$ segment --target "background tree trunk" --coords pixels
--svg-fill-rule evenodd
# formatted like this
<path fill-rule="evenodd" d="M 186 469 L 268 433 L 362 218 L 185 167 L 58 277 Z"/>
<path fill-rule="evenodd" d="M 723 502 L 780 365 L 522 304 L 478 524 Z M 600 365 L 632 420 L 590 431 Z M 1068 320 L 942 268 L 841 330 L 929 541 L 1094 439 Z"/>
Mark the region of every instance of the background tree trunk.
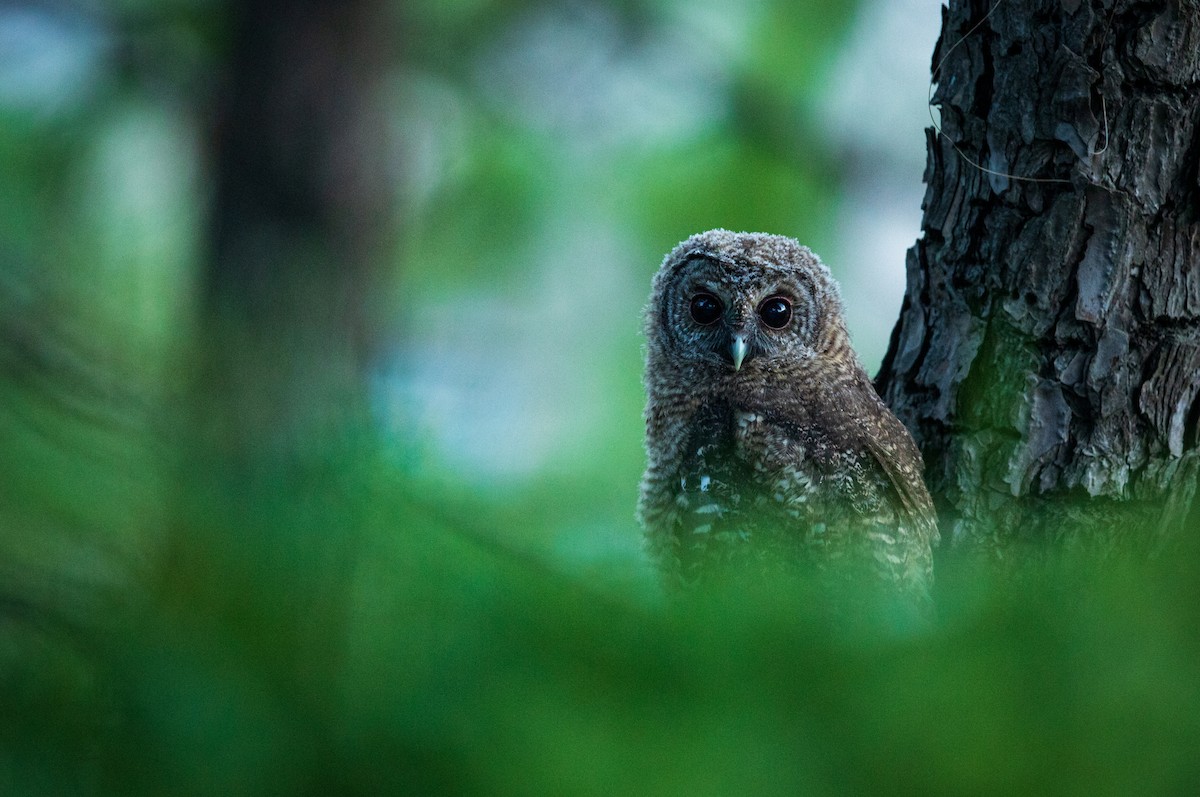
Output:
<path fill-rule="evenodd" d="M 337 5 L 308 0 L 291 4 L 286 14 L 274 3 L 256 0 L 232 4 L 233 45 L 218 106 L 214 138 L 215 186 L 209 259 L 202 278 L 205 317 L 216 325 L 214 334 L 237 337 L 235 349 L 217 348 L 218 369 L 229 370 L 227 386 L 239 401 L 230 417 L 238 427 L 228 441 L 246 450 L 281 449 L 289 456 L 316 432 L 343 419 L 347 402 L 359 394 L 372 340 L 368 298 L 375 284 L 392 191 L 384 135 L 388 128 L 377 95 L 392 56 L 384 10 L 378 0 L 355 0 Z"/>
<path fill-rule="evenodd" d="M 951 0 L 933 61 L 943 136 L 929 130 L 923 237 L 909 252 L 907 296 L 877 383 L 883 397 L 914 433 L 926 459 L 928 482 L 939 503 L 944 540 L 1001 554 L 1014 541 L 1051 538 L 1107 548 L 1119 542 L 1155 550 L 1185 523 L 1195 488 L 1200 381 L 1200 138 L 1200 1 Z"/>
<path fill-rule="evenodd" d="M 231 4 L 232 47 L 216 109 L 213 143 L 214 186 L 208 260 L 202 274 L 201 368 L 193 398 L 194 450 L 185 463 L 185 481 L 206 486 L 179 515 L 190 524 L 172 534 L 172 560 L 164 578 L 186 616 L 205 615 L 223 632 L 246 636 L 236 641 L 285 683 L 326 683 L 335 669 L 357 539 L 347 508 L 358 485 L 344 463 L 363 459 L 350 453 L 365 414 L 367 369 L 373 337 L 369 299 L 380 280 L 379 267 L 393 196 L 385 137 L 388 129 L 377 94 L 391 64 L 392 38 L 379 0 L 358 0 L 337 4 L 306 0 L 282 8 L 264 0 Z"/>

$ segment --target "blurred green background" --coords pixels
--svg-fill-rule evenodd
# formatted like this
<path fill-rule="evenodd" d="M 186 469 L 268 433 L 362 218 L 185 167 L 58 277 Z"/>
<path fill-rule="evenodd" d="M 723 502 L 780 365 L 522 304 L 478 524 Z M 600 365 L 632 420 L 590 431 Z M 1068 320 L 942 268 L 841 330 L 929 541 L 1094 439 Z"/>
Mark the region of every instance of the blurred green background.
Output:
<path fill-rule="evenodd" d="M 0 18 L 0 794 L 431 794 L 1182 793 L 1200 776 L 1197 607 L 1190 555 L 1148 566 L 1117 562 L 1101 573 L 1054 558 L 1017 590 L 974 561 L 947 560 L 940 579 L 942 618 L 930 629 L 888 619 L 834 627 L 786 585 L 744 585 L 679 603 L 666 601 L 642 555 L 633 513 L 642 465 L 640 311 L 661 256 L 686 235 L 716 226 L 790 234 L 815 248 L 842 281 L 854 339 L 870 372 L 881 359 L 903 290 L 904 252 L 918 234 L 929 56 L 941 19 L 929 1 L 541 3 L 481 0 L 412 4 L 361 1 L 331 12 L 203 0 L 6 3 Z M 327 41 L 363 82 L 322 82 Z"/>

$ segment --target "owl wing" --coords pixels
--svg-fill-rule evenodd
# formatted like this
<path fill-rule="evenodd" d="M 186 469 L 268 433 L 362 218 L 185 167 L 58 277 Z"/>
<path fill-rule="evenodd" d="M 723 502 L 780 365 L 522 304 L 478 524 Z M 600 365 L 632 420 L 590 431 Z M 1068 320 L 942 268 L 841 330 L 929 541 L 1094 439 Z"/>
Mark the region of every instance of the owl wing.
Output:
<path fill-rule="evenodd" d="M 864 374 L 850 384 L 833 385 L 799 401 L 794 393 L 781 391 L 775 395 L 766 394 L 763 405 L 776 408 L 763 414 L 789 432 L 792 439 L 821 438 L 821 444 L 809 447 L 806 456 L 811 457 L 822 449 L 850 454 L 881 474 L 893 493 L 892 503 L 901 514 L 906 515 L 935 543 L 938 539 L 936 518 L 933 503 L 922 476 L 923 462 L 920 452 L 908 431 L 883 403 Z M 784 464 L 787 454 L 783 454 L 777 466 Z M 829 470 L 837 470 L 837 465 L 825 465 Z"/>
<path fill-rule="evenodd" d="M 920 452 L 907 429 L 873 393 L 868 397 L 879 405 L 879 412 L 873 416 L 877 425 L 862 437 L 862 444 L 886 474 L 904 510 L 922 527 L 930 533 L 932 543 L 938 540 L 936 517 L 932 500 L 923 478 L 923 460 Z"/>
<path fill-rule="evenodd" d="M 922 606 L 928 605 L 932 580 L 931 546 L 938 538 L 932 501 L 922 479 L 922 458 L 906 428 L 885 407 L 862 376 L 861 382 L 848 380 L 823 385 L 817 390 L 776 389 L 759 392 L 745 414 L 754 420 L 747 425 L 745 450 L 761 473 L 782 476 L 775 500 L 788 502 L 789 495 L 806 495 L 809 540 L 824 546 L 825 559 L 870 565 L 885 581 L 899 585 Z"/>

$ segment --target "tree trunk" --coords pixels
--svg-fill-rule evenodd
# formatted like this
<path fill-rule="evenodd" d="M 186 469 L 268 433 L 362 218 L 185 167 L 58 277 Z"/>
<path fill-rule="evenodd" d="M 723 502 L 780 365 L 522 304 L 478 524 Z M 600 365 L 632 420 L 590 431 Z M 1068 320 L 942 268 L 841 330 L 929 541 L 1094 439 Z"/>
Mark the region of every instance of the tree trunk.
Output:
<path fill-rule="evenodd" d="M 924 454 L 929 485 L 939 504 L 944 540 L 1001 555 L 1015 541 L 1048 539 L 1108 549 L 1119 543 L 1155 551 L 1185 524 L 1196 483 L 1200 376 L 1200 139 L 1200 0 L 951 0 L 934 58 L 943 136 L 929 130 L 923 236 L 909 252 L 907 296 L 877 383 L 883 397 L 913 432 Z"/>
<path fill-rule="evenodd" d="M 356 539 L 347 499 L 355 486 L 350 466 L 359 459 L 351 449 L 366 406 L 366 368 L 372 338 L 369 307 L 392 196 L 379 97 L 393 42 L 379 0 L 333 3 L 305 0 L 282 7 L 264 0 L 231 3 L 234 36 L 214 130 L 214 186 L 209 260 L 202 276 L 203 303 L 201 369 L 194 397 L 194 450 L 184 463 L 191 504 L 179 512 L 189 525 L 174 532 L 166 588 L 189 618 L 201 613 L 222 631 L 243 635 L 239 642 L 282 678 L 326 684 L 337 660 Z"/>
<path fill-rule="evenodd" d="M 340 418 L 359 390 L 371 340 L 368 306 L 391 196 L 383 135 L 387 127 L 376 94 L 387 70 L 390 52 L 386 18 L 379 0 L 357 0 L 334 4 L 308 0 L 290 4 L 286 11 L 266 0 L 233 3 L 234 33 L 226 84 L 217 108 L 214 167 L 215 179 L 210 259 L 203 277 L 204 309 L 214 334 L 235 337 L 234 347 L 217 348 L 218 369 L 229 370 L 226 396 L 238 400 L 230 442 L 254 452 L 266 447 L 292 455 L 295 447 Z"/>

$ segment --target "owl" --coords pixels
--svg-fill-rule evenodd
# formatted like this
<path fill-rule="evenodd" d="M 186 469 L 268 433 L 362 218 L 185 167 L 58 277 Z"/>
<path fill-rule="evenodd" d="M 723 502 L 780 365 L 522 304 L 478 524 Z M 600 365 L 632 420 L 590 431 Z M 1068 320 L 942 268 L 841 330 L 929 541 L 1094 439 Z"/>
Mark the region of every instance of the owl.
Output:
<path fill-rule="evenodd" d="M 650 555 L 671 582 L 694 583 L 713 571 L 736 566 L 792 571 L 800 564 L 826 573 L 862 574 L 923 601 L 928 599 L 937 531 L 932 501 L 922 478 L 922 457 L 907 430 L 880 400 L 850 343 L 838 287 L 826 266 L 810 250 L 788 237 L 717 229 L 689 237 L 667 255 L 656 275 L 645 317 L 647 351 L 645 372 L 647 468 L 642 482 L 638 512 Z"/>

